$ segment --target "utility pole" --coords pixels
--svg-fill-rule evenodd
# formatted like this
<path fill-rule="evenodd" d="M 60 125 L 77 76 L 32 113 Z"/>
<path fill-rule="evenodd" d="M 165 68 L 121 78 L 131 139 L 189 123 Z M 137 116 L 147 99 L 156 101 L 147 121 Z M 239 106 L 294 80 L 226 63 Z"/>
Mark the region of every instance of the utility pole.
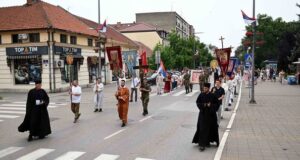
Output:
<path fill-rule="evenodd" d="M 99 50 L 98 49 L 99 55 L 99 61 L 98 65 L 99 63 L 98 69 L 98 73 L 99 79 L 100 77 L 102 81 L 102 73 L 101 58 L 101 33 L 102 32 L 98 31 L 99 35 L 98 36 Z M 98 0 L 98 20 L 99 26 L 101 25 L 100 12 L 100 0 Z"/>
<path fill-rule="evenodd" d="M 255 67 L 255 60 L 254 55 L 256 45 L 255 47 L 255 45 L 256 41 L 255 43 L 256 32 L 255 34 L 256 30 L 256 21 L 252 23 L 253 36 L 252 53 L 252 69 L 251 82 L 252 80 L 251 87 L 251 99 L 249 103 L 252 104 L 256 104 L 256 102 L 254 98 L 254 83 Z M 255 18 L 255 0 L 253 0 L 253 18 Z"/>

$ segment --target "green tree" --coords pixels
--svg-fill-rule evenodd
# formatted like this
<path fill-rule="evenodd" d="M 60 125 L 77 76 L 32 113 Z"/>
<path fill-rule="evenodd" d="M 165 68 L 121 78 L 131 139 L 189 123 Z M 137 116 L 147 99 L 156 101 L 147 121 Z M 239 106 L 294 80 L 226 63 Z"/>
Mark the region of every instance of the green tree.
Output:
<path fill-rule="evenodd" d="M 162 44 L 157 44 L 155 48 L 154 47 L 154 52 L 158 51 L 158 49 L 161 53 L 161 58 L 164 63 L 165 67 L 168 69 L 175 69 L 180 70 L 184 68 L 184 67 L 193 68 L 201 63 L 203 65 L 209 65 L 209 63 L 212 59 L 213 58 L 210 54 L 208 49 L 204 43 L 200 43 L 196 38 L 192 36 L 186 39 L 182 38 L 177 34 L 174 31 L 169 34 L 167 38 L 169 42 L 169 45 L 165 46 L 160 45 Z M 155 54 L 153 54 L 149 61 L 149 62 L 151 69 L 157 69 L 157 65 L 155 63 Z M 195 54 L 197 50 L 198 55 L 199 56 L 195 55 Z"/>

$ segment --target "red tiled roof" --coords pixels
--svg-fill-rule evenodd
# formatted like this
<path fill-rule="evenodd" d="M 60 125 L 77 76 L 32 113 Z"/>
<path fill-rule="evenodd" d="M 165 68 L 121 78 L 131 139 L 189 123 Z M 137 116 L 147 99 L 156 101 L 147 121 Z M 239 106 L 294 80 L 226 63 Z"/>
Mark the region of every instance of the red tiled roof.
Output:
<path fill-rule="evenodd" d="M 29 5 L 27 4 L 20 6 L 6 7 L 0 8 L 0 31 L 22 30 L 31 29 L 42 29 L 51 28 L 58 29 L 87 35 L 98 36 L 96 30 L 91 30 L 88 25 L 79 20 L 73 15 L 64 9 L 58 6 L 53 5 L 42 1 L 37 2 Z"/>
<path fill-rule="evenodd" d="M 130 39 L 123 35 L 123 34 L 116 30 L 112 27 L 109 25 L 107 25 L 107 30 L 105 34 L 107 39 L 110 40 L 112 40 L 127 44 L 132 47 L 134 48 L 138 48 L 138 45 Z M 86 24 L 91 28 L 97 28 L 98 24 L 98 23 L 95 22 L 84 18 L 83 17 L 79 17 L 77 16 L 78 20 L 79 19 Z"/>
<path fill-rule="evenodd" d="M 119 31 L 122 32 L 138 32 L 153 31 L 157 31 L 164 30 L 160 28 L 152 25 L 141 22 L 142 23 L 135 23 L 135 24 L 121 30 Z"/>
<path fill-rule="evenodd" d="M 136 24 L 135 22 L 133 23 L 122 23 L 118 22 L 117 24 L 110 24 L 110 26 L 111 26 L 115 29 L 119 31 L 121 30 L 129 27 Z"/>

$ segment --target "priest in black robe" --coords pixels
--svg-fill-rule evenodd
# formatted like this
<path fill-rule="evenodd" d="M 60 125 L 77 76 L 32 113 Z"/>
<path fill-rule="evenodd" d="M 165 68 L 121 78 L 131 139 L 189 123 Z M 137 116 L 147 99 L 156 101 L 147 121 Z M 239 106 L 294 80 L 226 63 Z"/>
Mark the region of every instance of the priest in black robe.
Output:
<path fill-rule="evenodd" d="M 210 83 L 205 83 L 204 86 L 204 92 L 201 93 L 198 97 L 196 101 L 197 106 L 200 110 L 198 118 L 197 129 L 192 142 L 197 144 L 201 147 L 200 148 L 201 151 L 205 150 L 205 147 L 209 147 L 211 142 L 216 142 L 217 146 L 219 146 L 219 139 L 218 128 L 216 111 L 218 110 L 218 101 L 216 96 L 209 91 L 210 87 Z"/>
<path fill-rule="evenodd" d="M 50 123 L 49 115 L 47 109 L 49 102 L 49 98 L 46 92 L 46 91 L 41 88 L 41 82 L 42 81 L 38 80 L 35 83 L 35 88 L 31 89 L 28 94 L 27 99 L 26 108 L 26 112 L 25 117 L 23 122 L 18 128 L 19 132 L 22 132 L 29 131 L 29 135 L 28 140 L 29 141 L 33 140 L 34 137 L 37 137 L 41 139 L 50 134 L 51 134 L 51 130 Z"/>

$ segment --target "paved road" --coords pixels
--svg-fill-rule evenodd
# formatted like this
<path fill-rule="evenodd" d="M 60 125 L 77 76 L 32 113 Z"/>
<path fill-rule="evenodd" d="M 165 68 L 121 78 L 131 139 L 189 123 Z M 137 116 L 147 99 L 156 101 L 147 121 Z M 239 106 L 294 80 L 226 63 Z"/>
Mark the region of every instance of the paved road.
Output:
<path fill-rule="evenodd" d="M 28 133 L 17 133 L 17 126 L 23 121 L 24 113 L 14 114 L 5 113 L 7 114 L 20 116 L 13 118 L 1 118 L 0 127 L 0 159 L 27 159 L 36 159 L 29 156 L 40 157 L 43 159 L 53 159 L 64 156 L 80 159 L 90 159 L 111 160 L 117 159 L 124 160 L 139 160 L 138 158 L 161 160 L 188 160 L 213 159 L 217 150 L 216 146 L 209 148 L 204 152 L 200 153 L 197 145 L 191 143 L 192 138 L 196 129 L 196 124 L 198 113 L 195 101 L 199 92 L 198 90 L 186 95 L 182 89 L 178 89 L 170 94 L 159 96 L 152 94 L 149 106 L 150 115 L 146 117 L 142 116 L 141 101 L 130 103 L 129 114 L 129 123 L 127 127 L 121 129 L 116 110 L 116 102 L 113 96 L 114 90 L 114 85 L 106 86 L 105 93 L 104 111 L 101 113 L 94 113 L 93 109 L 91 88 L 84 89 L 83 102 L 81 106 L 82 115 L 78 123 L 72 123 L 73 116 L 69 108 L 68 100 L 69 98 L 66 93 L 50 94 L 52 108 L 49 108 L 49 113 L 51 118 L 52 134 L 44 140 L 36 140 L 29 143 L 26 140 Z M 24 104 L 26 96 L 18 94 L 5 97 L 5 100 L 0 103 L 0 107 L 24 108 Z M 220 138 L 223 134 L 232 112 L 226 112 L 220 127 Z M 24 112 L 24 110 L 15 110 L 1 109 L 7 111 L 15 111 Z M 193 87 L 198 89 L 198 84 Z"/>

